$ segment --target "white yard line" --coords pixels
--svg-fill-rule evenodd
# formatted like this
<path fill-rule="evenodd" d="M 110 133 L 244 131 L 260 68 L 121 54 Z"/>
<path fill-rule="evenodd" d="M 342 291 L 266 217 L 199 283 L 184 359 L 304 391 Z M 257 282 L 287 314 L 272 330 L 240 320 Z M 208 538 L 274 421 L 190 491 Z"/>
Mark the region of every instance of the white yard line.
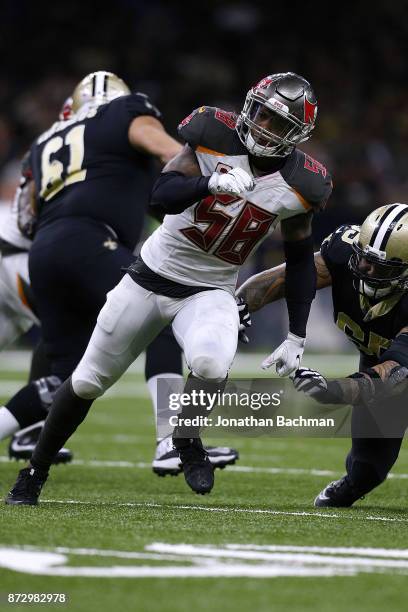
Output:
<path fill-rule="evenodd" d="M 246 508 L 217 507 L 209 506 L 170 504 L 165 504 L 150 502 L 120 502 L 110 501 L 102 502 L 99 500 L 92 501 L 72 500 L 43 499 L 40 503 L 45 504 L 56 504 L 86 506 L 108 506 L 138 508 L 156 508 L 170 510 L 185 510 L 231 514 L 261 514 L 275 516 L 289 516 L 337 519 L 387 522 L 408 523 L 408 518 L 388 517 L 356 514 L 354 508 L 350 514 L 342 514 L 315 512 L 308 512 L 302 511 L 296 512 L 272 510 L 268 509 Z"/>
<path fill-rule="evenodd" d="M 261 547 L 254 545 L 227 544 L 222 546 L 207 544 L 194 544 L 153 542 L 138 552 L 63 547 L 45 548 L 30 546 L 0 546 L 0 566 L 12 570 L 35 575 L 64 576 L 141 578 L 148 577 L 220 578 L 225 577 L 252 577 L 261 578 L 282 576 L 291 577 L 302 577 L 355 576 L 363 572 L 404 575 L 408 573 L 407 551 L 395 549 L 331 548 L 308 547 L 270 546 L 267 553 Z M 80 566 L 79 560 L 75 565 L 71 565 L 71 556 L 100 557 L 128 560 L 125 565 L 109 560 L 106 566 L 90 565 Z M 133 565 L 128 562 L 132 559 L 136 561 Z M 148 565 L 153 560 L 156 564 Z"/>
<path fill-rule="evenodd" d="M 270 377 L 272 373 L 262 371 L 260 365 L 266 355 L 263 353 L 237 353 L 233 365 L 231 372 L 232 376 L 241 375 L 259 377 Z M 352 372 L 357 364 L 357 353 L 343 354 L 317 354 L 312 353 L 307 355 L 307 366 L 319 369 L 325 369 L 331 360 L 336 360 L 336 368 L 345 372 Z M 25 373 L 30 369 L 31 353 L 30 351 L 9 350 L 0 352 L 0 371 L 21 372 Z M 128 368 L 127 372 L 133 374 L 144 374 L 144 366 L 145 358 L 143 354 Z"/>
<path fill-rule="evenodd" d="M 342 471 L 322 470 L 318 469 L 267 467 L 237 465 L 227 467 L 228 472 L 249 473 L 260 473 L 276 475 L 282 474 L 285 475 L 294 475 L 315 476 L 320 477 L 324 476 L 331 477 L 337 477 L 344 473 Z M 143 469 L 151 469 L 151 463 L 114 460 L 83 460 L 77 459 L 72 461 L 72 465 L 91 467 L 105 467 L 120 468 Z M 408 479 L 408 473 L 390 473 L 387 478 L 394 479 Z M 6 456 L 0 456 L 0 463 L 9 463 L 10 459 Z"/>

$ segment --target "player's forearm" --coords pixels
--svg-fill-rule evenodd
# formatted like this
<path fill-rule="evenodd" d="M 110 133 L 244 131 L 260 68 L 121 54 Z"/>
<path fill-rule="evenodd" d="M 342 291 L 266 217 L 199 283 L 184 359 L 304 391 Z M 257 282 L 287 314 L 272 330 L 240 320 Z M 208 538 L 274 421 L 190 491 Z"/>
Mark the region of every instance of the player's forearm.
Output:
<path fill-rule="evenodd" d="M 155 156 L 164 164 L 168 162 L 178 154 L 182 150 L 182 145 L 168 134 L 165 130 L 158 126 L 153 125 L 144 125 L 139 127 L 137 134 L 137 147 L 146 153 Z"/>
<path fill-rule="evenodd" d="M 367 371 L 361 372 L 357 372 L 348 377 L 331 380 L 328 383 L 329 389 L 338 399 L 338 403 L 354 405 L 362 404 L 369 406 L 377 400 L 386 400 L 407 391 L 408 380 L 406 380 L 406 368 L 401 367 L 399 363 L 390 360 L 374 366 Z"/>
<path fill-rule="evenodd" d="M 250 312 L 255 312 L 267 304 L 283 298 L 285 294 L 285 287 L 286 265 L 283 264 L 274 268 L 264 271 L 249 278 L 239 289 L 237 293 L 238 297 L 242 297 L 248 306 Z"/>
<path fill-rule="evenodd" d="M 154 207 L 158 207 L 165 211 L 166 214 L 178 214 L 193 204 L 209 195 L 208 184 L 210 177 L 199 176 L 189 177 L 177 171 L 163 172 L 158 178 L 153 187 L 150 204 Z"/>
<path fill-rule="evenodd" d="M 266 270 L 251 277 L 238 289 L 237 296 L 242 297 L 248 306 L 250 312 L 254 312 L 269 303 L 274 302 L 283 298 L 285 294 L 286 264 L 282 264 L 271 269 Z M 317 290 L 330 286 L 332 281 L 330 274 L 319 251 L 314 254 L 314 263 L 316 268 L 317 280 Z"/>
<path fill-rule="evenodd" d="M 316 269 L 314 263 L 313 240 L 311 235 L 300 240 L 293 242 L 284 241 L 284 247 L 286 263 L 285 298 L 286 298 L 289 320 L 289 331 L 297 336 L 302 338 L 306 337 L 306 327 L 310 311 L 311 305 L 316 293 L 317 278 Z"/>

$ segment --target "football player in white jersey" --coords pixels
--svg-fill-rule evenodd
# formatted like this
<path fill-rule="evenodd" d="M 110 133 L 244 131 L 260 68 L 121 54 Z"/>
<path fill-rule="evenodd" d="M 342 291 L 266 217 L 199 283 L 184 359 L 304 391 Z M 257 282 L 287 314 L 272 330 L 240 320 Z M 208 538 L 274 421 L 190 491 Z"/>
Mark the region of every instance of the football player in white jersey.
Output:
<path fill-rule="evenodd" d="M 38 320 L 29 301 L 27 289 L 29 284 L 28 267 L 28 251 L 31 245 L 31 240 L 19 229 L 19 211 L 22 200 L 29 201 L 30 197 L 30 178 L 27 174 L 27 170 L 24 170 L 12 205 L 2 219 L 0 229 L 0 351 L 9 345 L 21 335 L 30 329 L 34 324 L 38 324 Z"/>
<path fill-rule="evenodd" d="M 167 212 L 163 223 L 145 242 L 138 260 L 108 296 L 84 355 L 73 374 L 58 391 L 28 468 L 21 470 L 16 483 L 6 500 L 10 504 L 36 505 L 51 463 L 50 459 L 82 422 L 94 400 L 99 397 L 117 380 L 151 340 L 170 322 L 191 371 L 185 390 L 189 392 L 203 388 L 222 389 L 236 352 L 239 327 L 239 316 L 234 294 L 239 267 L 280 221 L 286 261 L 286 297 L 289 319 L 289 336 L 262 364 L 265 369 L 275 363 L 278 375 L 287 376 L 298 367 L 304 350 L 307 321 L 316 286 L 311 223 L 313 212 L 323 209 L 332 190 L 331 178 L 325 167 L 297 149 L 297 145 L 309 138 L 315 125 L 317 102 L 311 85 L 295 73 L 279 73 L 265 78 L 249 90 L 240 116 L 212 107 L 199 107 L 180 124 L 179 132 L 186 142 L 185 147 L 164 169 L 153 189 L 152 204 Z M 213 470 L 199 436 L 199 428 L 190 428 L 187 435 L 179 423 L 173 434 L 174 447 L 178 450 L 187 484 L 198 493 L 207 493 L 213 488 Z M 180 415 L 192 414 L 188 406 Z"/>

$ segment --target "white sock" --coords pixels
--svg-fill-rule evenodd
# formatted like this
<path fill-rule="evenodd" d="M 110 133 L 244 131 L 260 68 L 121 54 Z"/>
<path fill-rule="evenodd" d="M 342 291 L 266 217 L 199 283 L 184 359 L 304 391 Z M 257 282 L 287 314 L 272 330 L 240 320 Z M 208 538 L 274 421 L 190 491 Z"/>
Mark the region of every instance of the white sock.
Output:
<path fill-rule="evenodd" d="M 12 435 L 16 432 L 20 430 L 20 426 L 18 422 L 8 409 L 3 405 L 0 409 L 0 441 Z"/>
<path fill-rule="evenodd" d="M 164 438 L 158 434 L 158 412 L 157 389 L 157 381 L 159 378 L 166 379 L 178 379 L 183 382 L 183 376 L 175 373 L 163 373 L 154 376 L 147 380 L 147 384 L 150 394 L 153 406 L 155 420 L 156 432 L 156 439 L 158 443 Z M 172 391 L 169 389 L 169 393 Z"/>

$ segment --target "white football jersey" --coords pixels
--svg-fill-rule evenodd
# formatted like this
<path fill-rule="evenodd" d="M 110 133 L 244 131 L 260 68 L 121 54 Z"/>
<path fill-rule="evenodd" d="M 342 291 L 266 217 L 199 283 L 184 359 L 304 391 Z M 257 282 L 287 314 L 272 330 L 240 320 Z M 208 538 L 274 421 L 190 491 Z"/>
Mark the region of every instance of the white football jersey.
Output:
<path fill-rule="evenodd" d="M 239 268 L 254 250 L 276 226 L 279 221 L 306 211 L 298 196 L 283 179 L 279 172 L 276 173 L 255 179 L 255 190 L 247 193 L 241 198 L 223 195 L 211 195 L 177 215 L 166 215 L 162 224 L 143 245 L 141 255 L 147 266 L 160 275 L 182 284 L 190 285 L 222 287 L 234 294 Z M 214 171 L 240 167 L 252 175 L 247 156 L 217 156 L 208 153 L 196 152 L 198 160 L 203 176 L 210 176 Z"/>
<path fill-rule="evenodd" d="M 11 206 L 8 202 L 0 206 L 1 210 L 0 215 L 0 238 L 17 247 L 25 250 L 29 250 L 31 246 L 31 241 L 22 234 L 18 226 L 18 215 L 17 210 L 16 201 L 15 199 Z"/>
<path fill-rule="evenodd" d="M 309 209 L 322 207 L 331 191 L 331 179 L 323 166 L 300 151 L 296 150 L 283 161 L 279 171 L 260 177 L 254 177 L 256 188 L 240 197 L 225 195 L 210 195 L 178 214 L 165 216 L 163 223 L 147 240 L 142 247 L 141 256 L 146 265 L 159 275 L 184 285 L 220 287 L 234 294 L 239 268 L 279 222 L 293 216 L 306 213 Z M 194 150 L 203 176 L 210 176 L 214 171 L 224 172 L 239 166 L 253 177 L 246 150 L 241 143 L 235 130 L 234 115 L 211 107 L 200 107 L 180 124 L 179 132 Z"/>

